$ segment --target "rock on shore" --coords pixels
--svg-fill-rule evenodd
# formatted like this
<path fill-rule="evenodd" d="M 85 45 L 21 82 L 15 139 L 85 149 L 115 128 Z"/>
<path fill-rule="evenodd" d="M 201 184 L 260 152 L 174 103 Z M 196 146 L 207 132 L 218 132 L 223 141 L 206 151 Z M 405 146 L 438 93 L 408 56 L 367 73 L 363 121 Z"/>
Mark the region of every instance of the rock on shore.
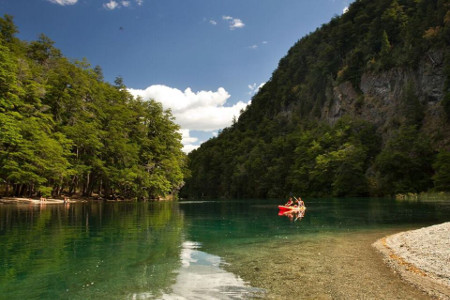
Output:
<path fill-rule="evenodd" d="M 396 234 L 381 239 L 373 244 L 384 256 L 386 262 L 407 281 L 411 283 L 432 296 L 442 299 L 450 299 L 450 222 Z"/>

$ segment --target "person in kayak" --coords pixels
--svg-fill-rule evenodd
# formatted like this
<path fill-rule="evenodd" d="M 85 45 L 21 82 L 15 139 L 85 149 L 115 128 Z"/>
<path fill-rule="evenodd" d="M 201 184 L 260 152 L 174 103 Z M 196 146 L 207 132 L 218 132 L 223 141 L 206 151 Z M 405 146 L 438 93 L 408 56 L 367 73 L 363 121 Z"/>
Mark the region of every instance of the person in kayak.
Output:
<path fill-rule="evenodd" d="M 298 207 L 302 207 L 305 206 L 304 202 L 301 198 L 300 196 L 297 200 L 296 198 L 296 202 L 298 205 Z"/>
<path fill-rule="evenodd" d="M 294 203 L 292 197 L 290 197 L 288 201 L 285 205 L 286 206 L 292 206 Z"/>

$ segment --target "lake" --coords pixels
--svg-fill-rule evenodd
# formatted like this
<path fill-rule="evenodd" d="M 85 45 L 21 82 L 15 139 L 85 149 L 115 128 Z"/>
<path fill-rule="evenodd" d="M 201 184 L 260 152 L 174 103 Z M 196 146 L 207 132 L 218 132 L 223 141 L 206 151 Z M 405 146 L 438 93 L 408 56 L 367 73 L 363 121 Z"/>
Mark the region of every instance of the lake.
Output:
<path fill-rule="evenodd" d="M 450 202 L 440 201 L 423 203 L 391 200 L 362 198 L 358 199 L 305 199 L 307 209 L 305 215 L 279 216 L 277 206 L 282 200 L 181 201 L 177 202 L 115 203 L 75 203 L 68 205 L 18 205 L 0 204 L 0 299 L 249 299 L 253 298 L 274 299 L 345 299 L 354 298 L 377 299 L 428 299 L 428 297 L 402 281 L 382 262 L 382 258 L 370 245 L 379 238 L 397 232 L 450 221 Z"/>

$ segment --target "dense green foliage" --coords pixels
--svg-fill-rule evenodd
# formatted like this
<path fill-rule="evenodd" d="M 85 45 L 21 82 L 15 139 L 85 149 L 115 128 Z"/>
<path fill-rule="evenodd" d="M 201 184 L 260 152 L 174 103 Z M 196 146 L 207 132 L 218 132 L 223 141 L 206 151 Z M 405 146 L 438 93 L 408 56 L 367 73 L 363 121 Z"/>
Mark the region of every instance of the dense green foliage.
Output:
<path fill-rule="evenodd" d="M 433 177 L 435 185 L 435 189 L 438 191 L 447 191 L 449 190 L 450 182 L 450 151 L 444 151 L 446 152 L 441 152 L 438 154 L 433 166 L 435 168 L 436 172 L 434 176 Z"/>
<path fill-rule="evenodd" d="M 253 98 L 251 103 L 232 127 L 224 129 L 217 138 L 211 139 L 189 155 L 192 177 L 188 180 L 183 192 L 186 196 L 203 197 L 279 197 L 293 192 L 311 196 L 345 196 L 383 195 L 404 192 L 419 192 L 433 188 L 433 178 L 436 188 L 449 191 L 450 187 L 446 178 L 449 166 L 444 154 L 436 156 L 436 152 L 446 153 L 448 146 L 437 137 L 430 142 L 423 133 L 424 107 L 417 97 L 414 82 L 405 82 L 396 117 L 392 122 L 383 128 L 355 114 L 343 117 L 336 123 L 323 119 L 323 110 L 333 96 L 333 89 L 341 83 L 350 82 L 354 89 L 359 95 L 354 104 L 356 113 L 366 100 L 360 88 L 361 77 L 366 71 L 374 74 L 397 68 L 416 70 L 427 52 L 433 50 L 444 53 L 447 82 L 444 88 L 444 98 L 440 104 L 450 117 L 450 67 L 450 4 L 448 0 L 358 0 L 353 2 L 346 13 L 333 19 L 295 44 L 279 63 L 271 78 Z"/>
<path fill-rule="evenodd" d="M 141 198 L 163 196 L 178 190 L 182 186 L 185 157 L 181 150 L 181 136 L 170 112 L 164 111 L 160 103 L 133 98 L 127 91 L 119 77 L 114 85 L 104 82 L 100 67 L 91 68 L 86 61 L 71 61 L 63 56 L 48 37 L 41 35 L 38 40 L 28 43 L 19 40 L 13 35 L 18 31 L 9 15 L 0 19 L 0 183 L 3 194 L 21 196 L 48 195 L 59 196 L 64 192 L 70 194 L 78 193 L 88 197 L 94 193 L 107 197 L 118 195 L 127 198 L 137 197 Z"/>

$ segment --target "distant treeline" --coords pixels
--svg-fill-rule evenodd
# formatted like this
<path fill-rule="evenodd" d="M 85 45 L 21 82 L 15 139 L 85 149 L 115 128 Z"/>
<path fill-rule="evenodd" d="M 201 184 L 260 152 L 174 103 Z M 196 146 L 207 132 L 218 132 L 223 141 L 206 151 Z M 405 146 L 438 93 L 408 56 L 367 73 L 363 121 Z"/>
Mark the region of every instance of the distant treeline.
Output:
<path fill-rule="evenodd" d="M 184 196 L 201 197 L 281 197 L 291 192 L 309 196 L 365 196 L 427 191 L 432 189 L 440 191 L 450 190 L 450 156 L 449 133 L 440 133 L 439 125 L 434 125 L 436 130 L 432 138 L 422 131 L 425 104 L 419 101 L 411 84 L 406 84 L 397 110 L 389 112 L 395 117 L 382 130 L 372 121 L 358 116 L 358 112 L 370 99 L 359 88 L 364 73 L 377 74 L 395 69 L 418 71 L 419 64 L 429 51 L 443 53 L 445 84 L 443 89 L 444 97 L 437 102 L 448 127 L 450 116 L 450 5 L 449 0 L 357 0 L 352 3 L 348 11 L 300 40 L 279 63 L 271 78 L 253 98 L 251 104 L 233 125 L 189 154 L 189 164 L 192 175 L 181 192 Z M 334 96 L 334 87 L 349 82 L 357 95 L 353 105 L 355 113 L 342 116 L 337 122 L 328 120 L 323 115 L 324 107 L 330 104 Z"/>
<path fill-rule="evenodd" d="M 186 157 L 182 151 L 181 136 L 170 112 L 163 109 L 160 103 L 133 98 L 124 85 L 121 78 L 117 78 L 114 85 L 104 82 L 101 67 L 92 68 L 85 60 L 77 61 L 66 58 L 53 46 L 54 42 L 42 33 L 36 41 L 30 42 L 21 41 L 14 36 L 18 31 L 11 16 L 5 15 L 0 21 L 0 195 L 19 196 L 59 196 L 63 193 L 91 196 L 95 193 L 103 197 L 145 198 L 162 196 L 178 191 L 183 184 Z"/>

